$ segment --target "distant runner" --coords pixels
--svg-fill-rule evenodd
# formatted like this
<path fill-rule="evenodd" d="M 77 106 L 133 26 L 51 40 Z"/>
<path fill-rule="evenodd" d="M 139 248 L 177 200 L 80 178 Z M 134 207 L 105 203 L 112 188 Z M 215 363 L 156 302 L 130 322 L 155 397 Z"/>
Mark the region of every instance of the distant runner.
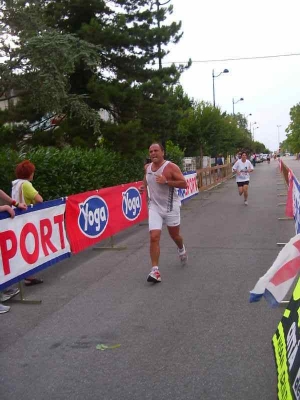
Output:
<path fill-rule="evenodd" d="M 164 221 L 166 222 L 169 234 L 178 247 L 178 254 L 182 264 L 187 263 L 187 255 L 183 240 L 180 234 L 180 212 L 181 202 L 175 189 L 176 188 L 186 189 L 187 183 L 179 167 L 175 164 L 169 161 L 164 160 L 164 150 L 161 144 L 157 143 L 153 143 L 149 149 L 150 158 L 152 162 L 145 166 L 145 171 L 144 184 L 140 188 L 141 194 L 147 187 L 148 193 L 149 213 L 150 249 L 150 255 L 152 264 L 152 268 L 147 278 L 147 282 L 161 282 L 161 276 L 159 271 L 160 241 L 162 226 Z"/>
<path fill-rule="evenodd" d="M 240 196 L 244 194 L 244 203 L 247 207 L 248 203 L 248 190 L 250 178 L 249 172 L 250 174 L 253 170 L 253 166 L 249 160 L 248 161 L 246 152 L 242 152 L 241 159 L 237 160 L 233 166 L 232 171 L 236 173 L 236 180 L 238 188 L 238 191 Z"/>

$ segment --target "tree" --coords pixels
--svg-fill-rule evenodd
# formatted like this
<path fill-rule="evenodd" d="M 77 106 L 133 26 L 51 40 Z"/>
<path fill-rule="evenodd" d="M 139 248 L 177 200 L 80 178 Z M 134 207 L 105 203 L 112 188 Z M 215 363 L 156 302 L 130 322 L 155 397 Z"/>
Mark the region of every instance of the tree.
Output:
<path fill-rule="evenodd" d="M 269 153 L 269 151 L 265 146 L 263 143 L 256 141 L 254 141 L 252 147 L 254 152 L 259 154 L 261 153 L 265 154 Z"/>
<path fill-rule="evenodd" d="M 172 6 L 155 8 L 155 0 L 88 0 L 57 0 L 18 0 L 9 3 L 0 0 L 2 15 L 1 24 L 7 35 L 14 38 L 13 46 L 2 43 L 1 50 L 6 59 L 1 74 L 0 85 L 4 93 L 11 88 L 19 88 L 19 94 L 25 100 L 11 110 L 8 120 L 15 120 L 17 113 L 20 120 L 36 121 L 42 117 L 58 113 L 67 115 L 60 128 L 63 132 L 64 140 L 72 144 L 79 134 L 77 127 L 81 125 L 82 141 L 94 145 L 100 134 L 106 143 L 126 152 L 130 147 L 134 150 L 157 135 L 167 138 L 171 135 L 169 124 L 170 117 L 164 112 L 172 91 L 185 67 L 172 65 L 158 68 L 154 65 L 157 60 L 162 60 L 167 53 L 166 49 L 169 43 L 177 43 L 182 36 L 180 23 L 164 24 L 166 19 L 172 12 Z M 115 123 L 99 121 L 98 109 L 106 109 L 111 115 Z M 149 124 L 149 118 L 145 110 L 163 118 L 155 124 Z"/>
<path fill-rule="evenodd" d="M 194 156 L 207 154 L 214 157 L 218 154 L 234 154 L 240 150 L 246 150 L 248 153 L 254 151 L 254 145 L 244 123 L 241 123 L 244 117 L 239 115 L 235 116 L 222 113 L 220 109 L 212 106 L 212 104 L 203 101 L 194 104 L 190 107 L 179 124 L 178 129 L 172 140 L 179 144 L 181 148 L 185 148 L 185 154 L 189 156 Z M 255 145 L 259 148 L 266 148 L 263 144 L 256 142 Z"/>
<path fill-rule="evenodd" d="M 232 140 L 232 135 L 234 131 L 234 125 L 230 119 L 226 114 L 222 114 L 220 109 L 217 107 L 213 107 L 210 103 L 201 101 L 189 109 L 185 119 L 183 119 L 179 125 L 177 140 L 181 147 L 186 149 L 186 154 L 190 156 L 202 154 L 211 154 L 216 155 L 217 153 L 224 152 L 227 145 L 225 144 Z"/>
<path fill-rule="evenodd" d="M 33 2 L 17 1 L 13 3 L 1 1 L 1 16 L 0 24 L 3 34 L 0 46 L 0 56 L 6 59 L 0 67 L 0 92 L 2 97 L 7 100 L 11 100 L 15 96 L 22 99 L 2 115 L 2 123 L 5 116 L 7 122 L 18 122 L 24 120 L 31 122 L 40 118 L 48 113 L 66 113 L 71 117 L 75 114 L 80 117 L 83 125 L 93 126 L 94 130 L 99 132 L 100 120 L 97 113 L 88 107 L 83 96 L 70 90 L 69 79 L 74 72 L 77 64 L 84 60 L 87 69 L 94 70 L 100 61 L 97 46 L 86 42 L 71 34 L 64 34 L 46 26 L 40 8 L 39 2 Z M 16 89 L 17 93 L 11 97 L 11 89 Z"/>
<path fill-rule="evenodd" d="M 247 131 L 248 131 L 248 123 L 247 119 L 243 114 L 239 113 L 235 114 L 231 116 L 236 120 L 236 122 L 239 128 L 244 130 Z"/>
<path fill-rule="evenodd" d="M 284 146 L 288 147 L 291 151 L 295 153 L 299 153 L 300 151 L 300 103 L 298 103 L 298 104 L 292 107 L 290 111 L 290 116 L 291 122 L 288 127 L 286 131 L 287 133 L 287 138 L 284 142 Z"/>

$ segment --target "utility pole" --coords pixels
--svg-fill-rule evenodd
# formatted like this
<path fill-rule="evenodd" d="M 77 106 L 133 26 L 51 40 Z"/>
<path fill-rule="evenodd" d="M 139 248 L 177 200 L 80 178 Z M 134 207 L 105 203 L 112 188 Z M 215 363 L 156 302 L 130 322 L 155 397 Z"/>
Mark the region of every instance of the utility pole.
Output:
<path fill-rule="evenodd" d="M 168 0 L 162 3 L 158 0 L 156 0 L 157 14 L 157 26 L 159 31 L 159 35 L 160 35 L 161 21 L 160 23 L 159 15 L 160 7 L 165 5 L 171 2 L 171 0 Z M 162 68 L 162 55 L 161 48 L 162 44 L 161 43 L 160 37 L 159 36 L 158 47 L 158 60 L 159 70 L 163 69 Z M 163 132 L 161 140 L 163 148 L 165 149 L 165 157 L 166 155 L 166 140 L 165 135 Z M 160 96 L 160 104 L 164 103 L 163 102 L 163 99 L 161 94 Z"/>
<path fill-rule="evenodd" d="M 162 68 L 162 64 L 161 47 L 161 42 L 159 39 L 158 48 L 158 52 L 159 66 L 159 70 L 163 69 Z M 160 3 L 159 0 L 156 0 L 157 14 L 159 14 L 160 8 L 160 7 L 165 5 L 171 2 L 171 0 L 169 0 L 163 3 Z M 157 24 L 159 31 L 161 27 L 161 26 L 159 17 L 158 19 L 157 17 Z"/>
<path fill-rule="evenodd" d="M 280 153 L 279 148 L 280 150 L 280 133 L 279 129 L 281 126 L 282 125 L 277 125 L 278 131 L 278 153 Z"/>

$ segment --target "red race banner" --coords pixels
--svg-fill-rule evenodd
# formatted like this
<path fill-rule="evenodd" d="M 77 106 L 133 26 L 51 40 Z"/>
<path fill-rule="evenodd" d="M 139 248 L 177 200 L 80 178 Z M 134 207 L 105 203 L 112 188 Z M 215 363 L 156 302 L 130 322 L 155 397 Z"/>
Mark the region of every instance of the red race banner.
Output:
<path fill-rule="evenodd" d="M 71 247 L 72 253 L 77 253 L 94 244 L 109 237 L 146 219 L 148 215 L 146 194 L 141 195 L 137 188 L 142 185 L 142 182 L 135 182 L 102 189 L 69 196 L 66 202 L 66 228 Z"/>

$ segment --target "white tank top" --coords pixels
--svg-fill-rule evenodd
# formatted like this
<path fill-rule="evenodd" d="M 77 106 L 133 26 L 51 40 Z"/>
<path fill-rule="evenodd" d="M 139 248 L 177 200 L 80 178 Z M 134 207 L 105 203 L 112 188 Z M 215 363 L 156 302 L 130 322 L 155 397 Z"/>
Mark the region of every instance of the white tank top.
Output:
<path fill-rule="evenodd" d="M 22 186 L 24 182 L 27 182 L 27 180 L 21 179 L 17 179 L 12 182 L 12 185 L 11 198 L 17 201 L 17 202 L 21 202 L 25 203 L 24 199 Z"/>
<path fill-rule="evenodd" d="M 181 204 L 176 188 L 168 186 L 167 184 L 160 184 L 156 182 L 156 175 L 162 175 L 165 167 L 169 164 L 169 161 L 165 161 L 163 165 L 155 172 L 152 171 L 152 167 L 153 163 L 149 164 L 146 170 L 146 178 L 148 189 L 149 208 L 157 210 L 160 212 L 165 213 L 173 211 L 174 207 L 179 208 Z"/>

